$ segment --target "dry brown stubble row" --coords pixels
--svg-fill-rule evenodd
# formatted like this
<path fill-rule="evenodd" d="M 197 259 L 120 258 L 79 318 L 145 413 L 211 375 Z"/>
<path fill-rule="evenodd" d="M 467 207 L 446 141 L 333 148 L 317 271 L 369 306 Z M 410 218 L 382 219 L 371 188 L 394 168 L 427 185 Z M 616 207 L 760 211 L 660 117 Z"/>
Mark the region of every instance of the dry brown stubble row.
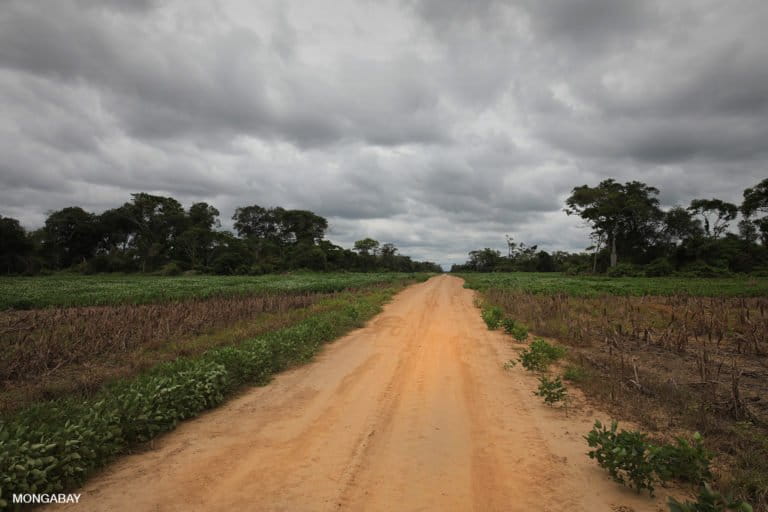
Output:
<path fill-rule="evenodd" d="M 41 375 L 66 365 L 83 362 L 103 354 L 118 352 L 124 353 L 166 342 L 185 336 L 193 336 L 265 313 L 279 312 L 311 305 L 328 294 L 293 294 L 287 295 L 247 296 L 198 300 L 159 304 L 64 308 L 0 313 L 0 383 Z"/>

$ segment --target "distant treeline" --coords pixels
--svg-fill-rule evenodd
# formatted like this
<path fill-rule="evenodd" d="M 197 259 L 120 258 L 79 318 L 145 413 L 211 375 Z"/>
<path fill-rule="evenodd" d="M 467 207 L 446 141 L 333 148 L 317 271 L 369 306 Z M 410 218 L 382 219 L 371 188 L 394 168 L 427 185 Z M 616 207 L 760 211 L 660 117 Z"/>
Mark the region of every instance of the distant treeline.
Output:
<path fill-rule="evenodd" d="M 756 273 L 768 275 L 768 177 L 755 186 L 744 190 L 742 204 L 738 205 L 718 199 L 695 199 L 687 207 L 677 206 L 663 211 L 657 198 L 658 189 L 637 181 L 621 184 L 610 178 L 593 187 L 586 185 L 575 187 L 566 202 L 565 214 L 579 216 L 590 226 L 592 245 L 581 253 L 555 252 L 551 254 L 507 238 L 507 255 L 490 248 L 471 251 L 465 264 L 452 266 L 452 272 L 473 271 L 485 272 L 504 271 L 559 271 L 571 273 L 606 273 L 613 276 L 632 275 L 661 276 L 680 272 L 703 277 L 725 275 L 732 273 Z"/>
<path fill-rule="evenodd" d="M 419 262 L 400 254 L 394 245 L 367 238 L 356 242 L 353 250 L 343 248 L 323 239 L 329 224 L 326 219 L 308 210 L 290 210 L 279 207 L 267 208 L 256 205 L 237 208 L 233 216 L 235 233 L 220 229 L 219 210 L 204 202 L 194 203 L 186 210 L 175 198 L 137 193 L 122 206 L 96 214 L 74 206 L 51 212 L 42 228 L 27 232 L 16 219 L 0 216 L 0 272 L 7 274 L 35 274 L 68 269 L 85 273 L 116 272 L 155 272 L 177 274 L 187 271 L 221 274 L 258 274 L 301 269 L 320 271 L 342 270 L 357 271 L 441 272 L 440 266 L 430 262 Z"/>

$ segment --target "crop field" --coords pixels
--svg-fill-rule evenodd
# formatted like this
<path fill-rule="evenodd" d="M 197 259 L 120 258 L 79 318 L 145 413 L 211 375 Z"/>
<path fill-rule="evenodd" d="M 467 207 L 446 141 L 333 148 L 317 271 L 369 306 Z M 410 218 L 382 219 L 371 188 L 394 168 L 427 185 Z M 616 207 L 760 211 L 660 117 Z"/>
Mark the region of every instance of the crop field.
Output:
<path fill-rule="evenodd" d="M 569 370 L 583 391 L 610 407 L 617 417 L 634 419 L 650 429 L 666 432 L 682 429 L 704 433 L 709 448 L 717 454 L 718 486 L 764 508 L 768 502 L 768 299 L 765 279 L 706 279 L 634 278 L 603 279 L 531 274 L 465 274 L 466 286 L 479 290 L 487 306 L 484 312 L 486 319 L 564 343 L 568 348 Z"/>
<path fill-rule="evenodd" d="M 414 276 L 407 274 L 390 272 L 386 273 L 295 273 L 258 276 L 218 276 L 206 275 L 163 277 L 137 274 L 67 275 L 28 277 L 0 277 L 0 310 L 55 307 L 158 303 L 191 299 L 273 294 L 330 293 L 379 284 L 393 283 Z"/>
<path fill-rule="evenodd" d="M 654 295 L 661 296 L 682 295 L 728 297 L 755 297 L 768 296 L 768 277 L 697 278 L 693 277 L 663 277 L 659 278 L 633 277 L 570 276 L 558 273 L 512 272 L 514 273 L 472 273 L 462 274 L 468 287 L 481 290 L 489 288 L 504 289 L 536 294 L 563 294 L 579 297 L 597 297 L 605 295 L 636 296 Z"/>

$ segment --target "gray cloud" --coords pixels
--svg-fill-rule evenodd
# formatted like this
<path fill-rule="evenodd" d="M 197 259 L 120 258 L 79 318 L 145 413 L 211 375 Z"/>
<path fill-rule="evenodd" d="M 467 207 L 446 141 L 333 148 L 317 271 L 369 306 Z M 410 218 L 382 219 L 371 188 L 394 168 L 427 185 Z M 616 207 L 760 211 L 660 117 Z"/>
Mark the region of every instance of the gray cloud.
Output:
<path fill-rule="evenodd" d="M 145 0 L 140 2 L 64 0 L 44 4 L 11 0 L 0 4 L 0 214 L 18 217 L 29 227 L 41 225 L 46 211 L 77 203 L 97 211 L 125 202 L 135 190 L 171 194 L 185 202 L 209 200 L 228 218 L 236 206 L 254 203 L 311 209 L 331 218 L 330 239 L 347 245 L 367 235 L 396 243 L 403 252 L 448 263 L 464 259 L 467 251 L 480 246 L 504 247 L 503 234 L 550 249 L 578 250 L 589 244 L 583 225 L 560 211 L 571 187 L 608 178 L 643 180 L 660 188 L 664 205 L 684 204 L 696 197 L 718 196 L 738 203 L 742 190 L 766 176 L 768 128 L 768 50 L 761 37 L 768 18 L 768 4 L 755 0 L 726 4 L 717 1 L 639 2 L 629 0 L 483 1 L 394 0 L 386 2 L 218 2 L 214 0 Z"/>

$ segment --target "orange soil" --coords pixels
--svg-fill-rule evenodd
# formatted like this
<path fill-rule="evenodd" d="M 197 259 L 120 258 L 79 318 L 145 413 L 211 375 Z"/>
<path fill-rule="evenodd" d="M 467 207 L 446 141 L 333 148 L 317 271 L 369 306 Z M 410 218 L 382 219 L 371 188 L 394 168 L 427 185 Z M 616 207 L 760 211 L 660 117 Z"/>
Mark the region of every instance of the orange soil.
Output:
<path fill-rule="evenodd" d="M 595 417 L 607 418 L 589 408 L 578 392 L 568 418 L 562 409 L 549 408 L 532 395 L 537 380 L 518 366 L 507 372 L 501 365 L 517 353 L 508 336 L 487 330 L 473 304 L 473 292 L 463 288 L 461 279 L 443 275 L 402 291 L 370 324 L 327 346 L 314 362 L 281 374 L 268 386 L 255 388 L 157 440 L 153 450 L 120 459 L 84 486 L 79 506 L 68 507 L 92 511 L 226 511 L 421 510 L 645 512 L 666 510 L 662 503 L 617 485 L 584 454 L 588 449 L 582 437 L 590 429 Z"/>

